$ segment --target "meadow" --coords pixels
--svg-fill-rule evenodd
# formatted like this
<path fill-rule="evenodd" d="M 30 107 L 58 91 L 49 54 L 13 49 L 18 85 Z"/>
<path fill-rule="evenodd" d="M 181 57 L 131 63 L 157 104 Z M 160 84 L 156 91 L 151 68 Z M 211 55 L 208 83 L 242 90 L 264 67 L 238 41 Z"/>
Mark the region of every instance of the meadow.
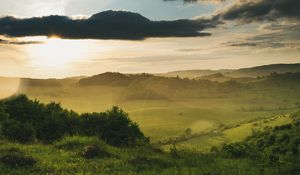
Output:
<path fill-rule="evenodd" d="M 217 80 L 215 75 L 194 79 L 175 77 L 166 77 L 143 74 L 128 75 L 117 73 L 105 73 L 90 77 L 59 79 L 22 79 L 18 94 L 26 94 L 4 100 L 0 104 L 0 119 L 2 127 L 0 134 L 0 169 L 3 174 L 95 174 L 150 174 L 223 175 L 230 174 L 253 175 L 264 174 L 268 175 L 295 174 L 299 170 L 297 157 L 299 150 L 299 129 L 300 91 L 299 73 L 286 73 L 280 74 L 274 73 L 265 76 L 242 78 L 230 78 L 218 75 Z"/>
<path fill-rule="evenodd" d="M 228 175 L 232 174 L 249 175 L 279 175 L 284 174 L 295 175 L 299 171 L 297 154 L 299 154 L 299 126 L 300 112 L 255 120 L 226 128 L 221 133 L 211 133 L 200 139 L 207 137 L 211 140 L 219 140 L 215 137 L 221 137 L 225 140 L 224 144 L 213 147 L 208 151 L 192 149 L 181 143 L 174 143 L 160 148 L 153 145 L 137 145 L 133 147 L 114 146 L 108 144 L 98 137 L 94 136 L 72 135 L 66 136 L 50 143 L 45 143 L 41 141 L 32 141 L 25 144 L 1 138 L 0 157 L 0 168 L 2 174 L 13 174 L 17 175 L 30 174 L 34 175 L 43 174 L 101 174 L 105 175 L 114 174 L 120 175 L 125 174 L 137 174 L 146 175 L 163 174 L 167 175 L 171 174 L 194 175 Z M 190 139 L 191 144 L 201 146 L 207 142 L 197 139 L 198 143 Z M 272 143 L 258 146 L 261 141 L 270 143 L 268 134 L 275 138 Z M 252 132 L 253 127 L 258 131 Z M 268 154 L 271 147 L 272 154 Z M 97 148 L 96 151 L 89 148 Z M 52 113 L 54 116 L 58 114 Z M 279 148 L 280 152 L 276 152 Z"/>
<path fill-rule="evenodd" d="M 130 118 L 138 123 L 146 135 L 150 137 L 152 142 L 155 142 L 182 135 L 186 129 L 190 128 L 194 134 L 217 127 L 220 125 L 234 125 L 244 121 L 262 118 L 271 117 L 274 115 L 284 114 L 298 110 L 300 101 L 300 93 L 297 89 L 300 85 L 297 81 L 291 80 L 287 82 L 270 81 L 268 76 L 261 79 L 253 79 L 249 82 L 236 82 L 239 84 L 232 84 L 215 82 L 209 83 L 200 81 L 200 85 L 189 84 L 191 80 L 173 78 L 147 79 L 141 82 L 150 81 L 142 86 L 136 81 L 140 78 L 137 74 L 132 85 L 124 86 L 104 85 L 80 86 L 77 79 L 69 80 L 57 80 L 61 86 L 56 86 L 42 85 L 44 86 L 30 85 L 24 86 L 20 92 L 27 95 L 32 99 L 36 99 L 47 103 L 52 101 L 60 103 L 65 107 L 81 113 L 97 111 L 103 111 L 114 105 L 117 105 L 129 113 Z M 184 86 L 187 84 L 191 87 L 174 90 L 177 87 Z M 153 98 L 153 93 L 161 98 Z M 139 95 L 141 91 L 144 95 Z M 133 93 L 138 96 L 132 96 Z M 290 75 L 286 75 L 288 79 Z"/>

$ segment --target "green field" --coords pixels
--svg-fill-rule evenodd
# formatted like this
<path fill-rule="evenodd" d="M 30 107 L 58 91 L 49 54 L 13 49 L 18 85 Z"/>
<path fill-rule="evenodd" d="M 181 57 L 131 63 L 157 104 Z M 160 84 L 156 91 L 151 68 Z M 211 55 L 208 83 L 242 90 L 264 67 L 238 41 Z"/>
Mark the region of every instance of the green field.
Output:
<path fill-rule="evenodd" d="M 61 103 L 65 107 L 80 113 L 99 111 L 103 111 L 115 105 L 120 107 L 129 113 L 130 118 L 138 123 L 146 135 L 150 137 L 152 142 L 182 135 L 187 128 L 191 128 L 193 133 L 197 133 L 221 125 L 233 125 L 245 121 L 260 118 L 270 117 L 274 115 L 283 114 L 295 111 L 299 109 L 300 93 L 297 89 L 300 85 L 297 81 L 289 80 L 278 84 L 277 80 L 269 80 L 268 77 L 247 83 L 243 82 L 238 85 L 228 85 L 226 83 L 214 83 L 210 85 L 197 84 L 187 88 L 178 88 L 179 87 L 189 83 L 194 80 L 168 79 L 163 78 L 158 80 L 142 80 L 141 82 L 151 82 L 141 87 L 132 85 L 126 86 L 99 85 L 87 86 L 80 86 L 76 80 L 66 83 L 66 80 L 58 80 L 62 86 L 49 87 L 49 85 L 37 86 L 24 86 L 21 92 L 26 94 L 32 99 L 37 99 L 43 102 L 49 102 L 53 101 Z M 144 96 L 132 97 L 132 94 L 146 91 L 145 95 L 151 87 L 151 93 L 160 94 L 164 94 L 164 98 L 152 99 L 148 96 Z M 174 91 L 177 87 L 178 90 Z"/>
<path fill-rule="evenodd" d="M 295 120 L 288 114 L 265 119 L 257 120 L 241 124 L 224 130 L 221 135 L 215 136 L 209 135 L 182 143 L 176 145 L 178 151 L 169 153 L 173 145 L 164 146 L 166 151 L 151 146 L 128 148 L 112 147 L 96 137 L 70 136 L 65 137 L 61 140 L 50 144 L 37 143 L 21 144 L 4 140 L 1 141 L 0 154 L 0 168 L 2 174 L 13 174 L 17 175 L 30 174 L 34 175 L 41 174 L 100 174 L 107 175 L 112 174 L 116 175 L 131 174 L 151 175 L 160 174 L 180 174 L 184 175 L 215 174 L 229 175 L 233 174 L 250 175 L 275 175 L 288 174 L 293 175 L 298 172 L 297 159 L 290 160 L 282 154 L 282 160 L 287 161 L 276 164 L 277 166 L 265 164 L 264 160 L 250 158 L 246 156 L 236 157 L 228 157 L 224 155 L 223 150 L 217 153 L 210 153 L 204 154 L 199 152 L 196 147 L 192 148 L 189 145 L 195 145 L 207 147 L 207 144 L 216 145 L 220 148 L 222 144 L 216 143 L 219 141 L 227 144 L 242 141 L 248 136 L 252 136 L 251 129 L 263 130 L 266 126 L 272 127 L 279 126 L 291 125 L 295 133 L 284 129 L 278 130 L 278 137 L 284 133 L 295 134 L 295 141 L 299 135 L 295 127 L 299 127 L 296 120 L 299 120 L 299 113 Z M 103 153 L 92 159 L 83 156 L 83 151 L 87 145 L 97 145 Z M 6 156 L 6 160 L 2 158 Z"/>
<path fill-rule="evenodd" d="M 150 175 L 154 174 L 213 175 L 229 175 L 233 174 L 250 175 L 278 175 L 287 174 L 294 175 L 299 169 L 299 121 L 300 102 L 300 74 L 296 73 L 273 74 L 255 78 L 249 78 L 215 79 L 215 75 L 205 77 L 213 79 L 184 79 L 177 77 L 171 78 L 155 76 L 147 74 L 127 75 L 116 73 L 106 73 L 82 79 L 76 78 L 43 80 L 39 79 L 22 79 L 18 94 L 25 94 L 32 100 L 36 99 L 43 103 L 55 102 L 60 103 L 63 108 L 56 106 L 43 104 L 30 100 L 25 96 L 5 100 L 0 103 L 0 122 L 7 122 L 13 134 L 2 129 L 0 134 L 0 168 L 2 174 L 14 174 L 18 175 L 29 174 L 128 174 L 141 174 Z M 122 138 L 119 142 L 123 144 L 123 129 L 119 130 L 118 120 L 114 120 L 114 116 L 120 116 L 108 110 L 113 106 L 117 106 L 129 113 L 129 118 L 139 124 L 144 139 L 136 141 L 132 135 L 125 135 L 127 146 L 115 145 L 108 139 Z M 98 151 L 92 159 L 85 156 L 86 150 L 91 147 L 97 147 Z M 11 139 L 15 137 L 22 140 L 23 136 L 28 139 L 36 138 L 24 144 Z M 24 122 L 24 118 L 19 116 L 25 117 L 27 123 L 9 123 L 11 117 Z M 64 136 L 54 132 L 52 127 L 60 128 Z M 47 137 L 57 136 L 56 141 L 48 143 Z M 118 135 L 102 135 L 102 133 L 118 132 Z M 32 134 L 27 137 L 23 135 L 24 130 Z M 138 130 L 129 130 L 125 129 L 127 134 Z M 72 110 L 79 113 L 73 113 L 67 110 Z M 133 125 L 125 124 L 125 128 Z M 150 145 L 147 137 L 150 137 Z M 87 134 L 91 131 L 92 135 Z"/>

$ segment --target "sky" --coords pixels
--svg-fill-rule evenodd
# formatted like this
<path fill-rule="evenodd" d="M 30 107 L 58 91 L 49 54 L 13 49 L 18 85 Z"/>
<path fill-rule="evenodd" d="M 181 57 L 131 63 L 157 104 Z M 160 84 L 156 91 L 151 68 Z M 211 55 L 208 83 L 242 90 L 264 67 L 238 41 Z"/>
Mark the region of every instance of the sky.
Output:
<path fill-rule="evenodd" d="M 300 1 L 295 0 L 200 0 L 191 2 L 182 0 L 42 0 L 0 0 L 0 76 L 43 78 L 57 78 L 84 75 L 93 75 L 105 72 L 142 73 L 140 72 L 157 73 L 179 70 L 198 69 L 234 69 L 268 64 L 287 63 L 296 63 L 300 61 Z"/>

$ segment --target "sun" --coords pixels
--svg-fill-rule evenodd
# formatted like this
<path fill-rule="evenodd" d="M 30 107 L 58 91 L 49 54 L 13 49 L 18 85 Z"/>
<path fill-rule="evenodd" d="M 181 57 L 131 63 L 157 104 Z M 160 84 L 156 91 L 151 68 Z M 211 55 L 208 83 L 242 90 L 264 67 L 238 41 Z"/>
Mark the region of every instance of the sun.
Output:
<path fill-rule="evenodd" d="M 52 38 L 47 38 L 41 41 L 45 43 L 30 46 L 28 51 L 31 59 L 32 65 L 36 67 L 45 68 L 63 68 L 67 66 L 72 62 L 74 62 L 79 59 L 83 57 L 87 46 L 81 41 L 70 40 L 62 39 L 54 37 L 50 37 Z"/>

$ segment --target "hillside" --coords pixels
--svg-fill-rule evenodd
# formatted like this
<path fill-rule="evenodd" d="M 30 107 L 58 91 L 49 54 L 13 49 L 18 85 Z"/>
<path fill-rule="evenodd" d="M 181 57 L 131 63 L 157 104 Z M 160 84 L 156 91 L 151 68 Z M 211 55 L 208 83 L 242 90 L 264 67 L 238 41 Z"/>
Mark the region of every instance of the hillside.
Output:
<path fill-rule="evenodd" d="M 219 70 L 187 70 L 170 72 L 162 74 L 157 75 L 169 77 L 174 77 L 178 76 L 182 78 L 191 78 L 191 79 L 200 77 L 205 76 L 213 75 L 214 74 L 221 73 L 225 75 L 226 76 L 234 78 L 248 77 L 252 77 L 256 78 L 258 76 L 266 76 L 274 72 L 279 73 L 283 73 L 290 72 L 294 73 L 296 72 L 300 72 L 300 63 L 295 63 L 297 64 L 276 64 L 266 65 L 254 67 L 237 69 Z"/>
<path fill-rule="evenodd" d="M 42 104 L 37 101 L 31 101 L 24 96 L 19 96 L 1 101 L 0 106 L 1 143 L 0 152 L 0 165 L 1 173 L 18 175 L 29 174 L 35 175 L 50 174 L 125 174 L 138 174 L 142 175 L 169 174 L 195 175 L 204 174 L 215 174 L 230 175 L 235 174 L 252 175 L 265 174 L 280 175 L 284 174 L 293 175 L 299 173 L 299 122 L 300 112 L 258 120 L 236 126 L 228 127 L 223 131 L 239 129 L 239 127 L 262 128 L 250 134 L 235 131 L 240 137 L 227 133 L 226 137 L 232 140 L 225 144 L 211 147 L 211 152 L 203 153 L 188 149 L 178 149 L 178 144 L 175 142 L 164 151 L 160 148 L 144 142 L 144 134 L 139 132 L 138 126 L 128 119 L 127 114 L 120 109 L 115 107 L 105 112 L 82 114 L 79 118 L 74 111 L 63 110 L 58 103 Z M 207 137 L 213 137 L 218 134 L 207 134 Z"/>
<path fill-rule="evenodd" d="M 159 76 L 170 77 L 175 77 L 179 76 L 181 78 L 191 78 L 191 79 L 203 76 L 212 75 L 210 74 L 224 73 L 232 70 L 183 70 L 179 71 L 176 71 L 164 73 L 155 74 Z"/>
<path fill-rule="evenodd" d="M 265 76 L 275 72 L 278 73 L 284 73 L 289 72 L 291 73 L 300 72 L 300 63 L 296 63 L 298 64 L 276 64 L 260 66 L 249 68 L 238 69 L 228 73 L 228 76 L 237 77 L 250 77 Z"/>
<path fill-rule="evenodd" d="M 221 124 L 230 125 L 234 125 L 241 122 L 263 117 L 292 112 L 300 108 L 300 79 L 299 73 L 291 73 L 273 74 L 256 78 L 232 78 L 227 75 L 219 73 L 192 80 L 175 77 L 164 77 L 147 74 L 132 74 L 110 73 L 109 72 L 90 77 L 58 79 L 23 79 L 20 87 L 18 81 L 14 88 L 6 88 L 11 92 L 3 94 L 3 98 L 16 92 L 26 94 L 31 99 L 38 99 L 43 102 L 48 103 L 52 101 L 63 104 L 67 109 L 77 111 L 81 113 L 106 110 L 112 106 L 116 105 L 121 107 L 130 113 L 131 118 L 139 124 L 144 132 L 151 137 L 153 142 L 179 136 L 189 127 L 194 132 L 200 132 Z M 0 88 L 4 88 L 8 84 L 4 81 L 3 85 Z"/>

